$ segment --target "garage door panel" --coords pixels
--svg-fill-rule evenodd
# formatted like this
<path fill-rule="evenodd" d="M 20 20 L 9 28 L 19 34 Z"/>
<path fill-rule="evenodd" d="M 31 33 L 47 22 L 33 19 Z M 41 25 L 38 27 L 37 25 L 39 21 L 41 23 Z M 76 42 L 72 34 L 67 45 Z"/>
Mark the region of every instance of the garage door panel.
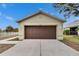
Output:
<path fill-rule="evenodd" d="M 25 39 L 56 39 L 56 26 L 26 26 L 25 29 Z"/>

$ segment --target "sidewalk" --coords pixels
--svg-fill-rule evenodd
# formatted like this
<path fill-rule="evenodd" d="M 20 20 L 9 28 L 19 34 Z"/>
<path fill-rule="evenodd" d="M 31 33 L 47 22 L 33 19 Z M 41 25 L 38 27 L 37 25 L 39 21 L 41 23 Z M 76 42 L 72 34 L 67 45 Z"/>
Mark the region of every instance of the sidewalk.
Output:
<path fill-rule="evenodd" d="M 16 44 L 20 42 L 21 41 L 8 41 L 17 37 L 19 36 L 16 36 L 16 37 L 8 38 L 9 39 L 0 40 L 0 44 Z"/>

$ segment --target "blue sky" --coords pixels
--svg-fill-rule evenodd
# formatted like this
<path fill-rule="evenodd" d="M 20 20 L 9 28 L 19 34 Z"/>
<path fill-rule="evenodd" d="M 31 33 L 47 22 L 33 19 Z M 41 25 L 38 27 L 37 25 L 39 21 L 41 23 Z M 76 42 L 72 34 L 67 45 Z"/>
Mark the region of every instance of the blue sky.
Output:
<path fill-rule="evenodd" d="M 22 3 L 18 3 L 14 4 L 16 3 L 12 3 L 4 4 L 6 3 L 1 3 L 0 6 L 0 27 L 1 29 L 5 29 L 7 26 L 11 26 L 15 28 L 17 28 L 19 26 L 18 23 L 15 22 L 23 18 L 36 12 L 40 10 L 40 9 L 47 13 L 58 17 L 62 19 L 64 19 L 63 15 L 58 13 L 57 10 L 52 7 L 52 4 L 48 3 L 50 4 L 46 3 L 42 3 L 44 4 L 36 3 L 38 4 L 34 3 L 35 4 L 31 3 L 30 4 L 24 3 L 26 4 Z M 78 17 L 76 17 L 72 16 L 71 18 L 67 19 L 66 25 L 67 24 L 76 20 L 78 20 Z"/>

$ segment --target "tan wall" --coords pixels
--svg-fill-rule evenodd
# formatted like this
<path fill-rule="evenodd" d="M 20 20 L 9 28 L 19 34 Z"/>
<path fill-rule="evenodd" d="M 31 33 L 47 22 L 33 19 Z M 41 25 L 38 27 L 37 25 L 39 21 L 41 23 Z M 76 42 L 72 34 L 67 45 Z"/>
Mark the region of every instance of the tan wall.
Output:
<path fill-rule="evenodd" d="M 59 24 L 58 26 L 57 24 L 57 39 L 59 40 L 63 40 L 63 24 Z"/>
<path fill-rule="evenodd" d="M 57 27 L 56 31 L 57 29 L 57 39 L 63 39 L 63 23 L 58 20 L 53 19 L 47 16 L 40 14 L 39 15 L 32 17 L 27 20 L 24 21 L 18 24 L 20 25 L 19 29 L 19 34 L 20 38 L 19 36 L 20 39 L 24 39 L 24 26 L 27 25 L 25 26 L 30 25 L 34 26 L 32 25 L 38 25 L 36 26 L 41 25 L 56 25 Z"/>

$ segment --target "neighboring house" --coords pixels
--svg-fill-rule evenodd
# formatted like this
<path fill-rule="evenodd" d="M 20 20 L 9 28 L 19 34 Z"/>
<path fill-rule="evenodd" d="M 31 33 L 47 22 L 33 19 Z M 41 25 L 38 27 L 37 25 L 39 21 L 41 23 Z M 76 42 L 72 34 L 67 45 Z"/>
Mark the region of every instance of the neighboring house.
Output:
<path fill-rule="evenodd" d="M 18 22 L 20 26 L 19 29 L 19 38 L 20 40 L 27 39 L 55 39 L 62 40 L 63 38 L 63 24 L 64 20 L 62 20 L 56 17 L 50 15 L 41 11 L 40 11 L 36 13 L 23 19 L 19 21 Z"/>
<path fill-rule="evenodd" d="M 71 30 L 69 31 L 70 33 L 70 35 L 78 35 L 77 28 L 79 28 L 79 20 L 77 20 L 73 22 L 67 25 L 66 25 L 65 29 Z"/>

